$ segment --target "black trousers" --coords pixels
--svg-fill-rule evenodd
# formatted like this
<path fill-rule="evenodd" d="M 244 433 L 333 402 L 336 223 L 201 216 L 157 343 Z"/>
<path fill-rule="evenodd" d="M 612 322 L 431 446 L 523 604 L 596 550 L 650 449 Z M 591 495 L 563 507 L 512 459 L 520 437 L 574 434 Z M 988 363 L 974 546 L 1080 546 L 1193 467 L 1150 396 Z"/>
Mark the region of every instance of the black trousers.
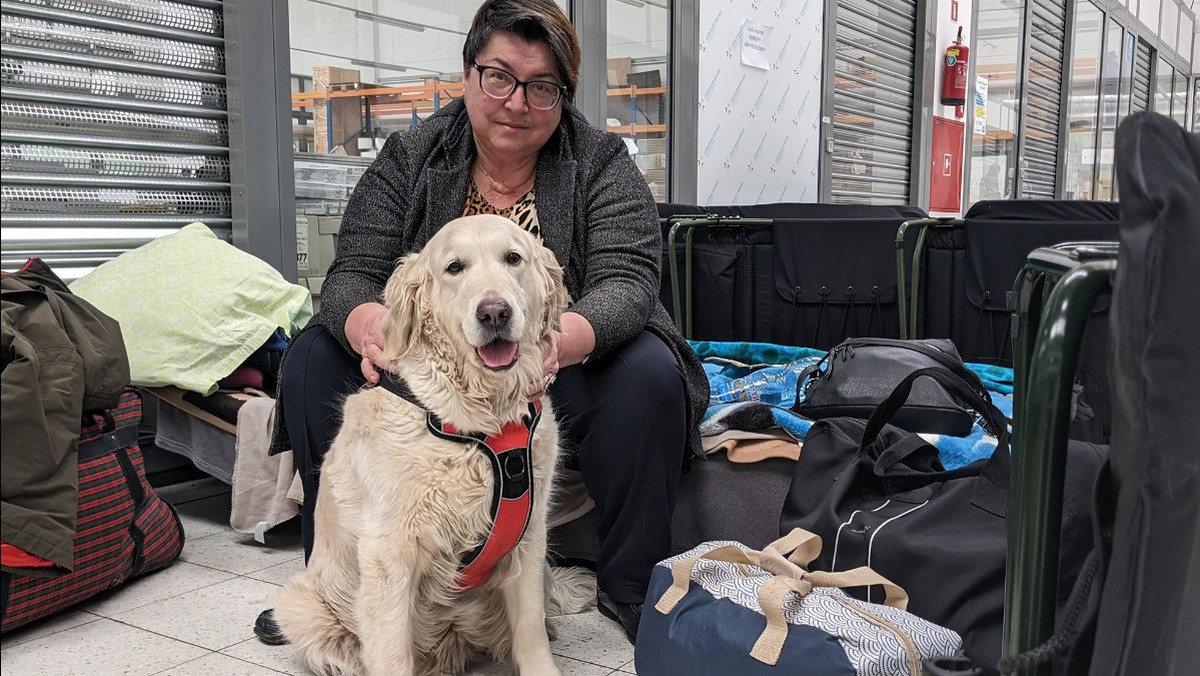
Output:
<path fill-rule="evenodd" d="M 668 346 L 654 334 L 645 331 L 601 358 L 562 369 L 550 391 L 566 454 L 573 456 L 598 511 L 599 549 L 596 563 L 599 588 L 617 602 L 642 603 L 653 565 L 670 555 L 670 524 L 686 446 L 686 408 L 683 376 Z M 306 560 L 312 552 L 315 503 L 321 462 L 340 426 L 341 402 L 364 385 L 359 356 L 348 354 L 324 328 L 313 327 L 295 337 L 280 374 L 283 411 L 303 486 L 302 531 Z"/>

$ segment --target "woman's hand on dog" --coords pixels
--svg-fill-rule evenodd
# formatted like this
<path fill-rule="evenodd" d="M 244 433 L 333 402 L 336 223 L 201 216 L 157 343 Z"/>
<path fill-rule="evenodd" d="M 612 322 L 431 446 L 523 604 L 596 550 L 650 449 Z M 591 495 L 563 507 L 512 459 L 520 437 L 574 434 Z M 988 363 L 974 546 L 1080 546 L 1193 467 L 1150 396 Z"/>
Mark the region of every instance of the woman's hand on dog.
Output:
<path fill-rule="evenodd" d="M 387 314 L 386 307 L 378 303 L 364 303 L 353 309 L 346 319 L 345 330 L 347 342 L 358 351 L 362 358 L 360 367 L 363 375 L 369 385 L 377 385 L 380 379 L 380 370 L 391 371 L 392 367 L 383 360 L 383 349 L 384 339 L 381 329 L 383 321 Z"/>
<path fill-rule="evenodd" d="M 557 331 L 551 331 L 541 341 L 543 356 L 543 376 L 534 386 L 534 390 L 527 395 L 531 401 L 541 398 L 555 379 L 560 366 L 559 361 L 559 356 L 561 341 L 561 334 Z"/>

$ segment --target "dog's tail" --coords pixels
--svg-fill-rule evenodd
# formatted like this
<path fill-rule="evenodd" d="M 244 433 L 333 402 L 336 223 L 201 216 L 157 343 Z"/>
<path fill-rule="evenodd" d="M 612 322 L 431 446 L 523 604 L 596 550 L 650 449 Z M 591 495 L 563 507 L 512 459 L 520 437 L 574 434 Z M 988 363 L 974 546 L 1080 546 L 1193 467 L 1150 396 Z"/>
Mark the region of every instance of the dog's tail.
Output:
<path fill-rule="evenodd" d="M 596 600 L 597 587 L 594 573 L 582 567 L 563 567 L 549 566 L 545 579 L 546 616 L 551 617 L 581 613 L 593 606 Z"/>
<path fill-rule="evenodd" d="M 294 575 L 287 583 L 277 599 L 275 615 L 284 634 L 302 656 L 314 673 L 330 676 L 349 676 L 363 671 L 360 659 L 361 649 L 356 635 L 348 629 L 322 596 L 314 583 L 311 574 Z"/>

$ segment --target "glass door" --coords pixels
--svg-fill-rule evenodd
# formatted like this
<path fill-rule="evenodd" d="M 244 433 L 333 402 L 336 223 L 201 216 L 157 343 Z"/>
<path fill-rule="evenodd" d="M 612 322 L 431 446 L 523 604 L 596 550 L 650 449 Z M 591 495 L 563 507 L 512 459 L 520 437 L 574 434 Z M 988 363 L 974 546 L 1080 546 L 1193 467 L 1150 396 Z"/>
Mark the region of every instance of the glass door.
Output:
<path fill-rule="evenodd" d="M 670 157 L 670 42 L 671 20 L 668 0 L 608 0 L 606 22 L 607 77 L 606 86 L 605 124 L 608 130 L 621 136 L 656 199 L 661 202 L 668 200 Z"/>
<path fill-rule="evenodd" d="M 1024 25 L 1025 6 L 1023 1 L 981 0 L 977 6 L 978 18 L 977 38 L 972 56 L 976 59 L 976 75 L 988 81 L 985 134 L 972 134 L 971 157 L 971 182 L 966 206 L 982 199 L 1005 199 L 1014 197 L 1016 170 L 1016 136 L 1021 110 L 1021 99 L 1018 93 L 1018 69 Z"/>

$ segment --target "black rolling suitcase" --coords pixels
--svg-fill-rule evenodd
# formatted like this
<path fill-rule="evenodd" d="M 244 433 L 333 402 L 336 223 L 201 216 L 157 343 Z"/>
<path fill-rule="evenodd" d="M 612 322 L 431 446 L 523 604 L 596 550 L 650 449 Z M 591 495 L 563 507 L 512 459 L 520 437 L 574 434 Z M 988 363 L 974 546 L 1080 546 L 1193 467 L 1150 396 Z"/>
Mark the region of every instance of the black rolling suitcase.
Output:
<path fill-rule="evenodd" d="M 1037 326 L 1037 341 L 1021 336 L 1016 345 L 1032 351 L 1018 412 L 1011 512 L 1004 649 L 1011 674 L 1051 673 L 1046 662 L 1066 654 L 1066 674 L 1200 674 L 1200 644 L 1195 637 L 1200 622 L 1200 449 L 1194 428 L 1200 412 L 1195 386 L 1200 380 L 1200 318 L 1192 308 L 1200 307 L 1200 288 L 1193 279 L 1200 256 L 1200 140 L 1163 115 L 1138 112 L 1121 123 L 1116 138 L 1118 181 L 1122 195 L 1118 253 L 1115 261 L 1083 260 L 1056 287 Z M 1061 507 L 1066 397 L 1072 361 L 1078 356 L 1080 326 L 1107 278 L 1113 281 L 1110 323 L 1113 391 L 1113 433 L 1109 466 L 1096 483 L 1094 529 L 1101 541 L 1067 611 L 1055 622 L 1051 589 L 1042 572 L 1054 553 L 1053 513 Z"/>

